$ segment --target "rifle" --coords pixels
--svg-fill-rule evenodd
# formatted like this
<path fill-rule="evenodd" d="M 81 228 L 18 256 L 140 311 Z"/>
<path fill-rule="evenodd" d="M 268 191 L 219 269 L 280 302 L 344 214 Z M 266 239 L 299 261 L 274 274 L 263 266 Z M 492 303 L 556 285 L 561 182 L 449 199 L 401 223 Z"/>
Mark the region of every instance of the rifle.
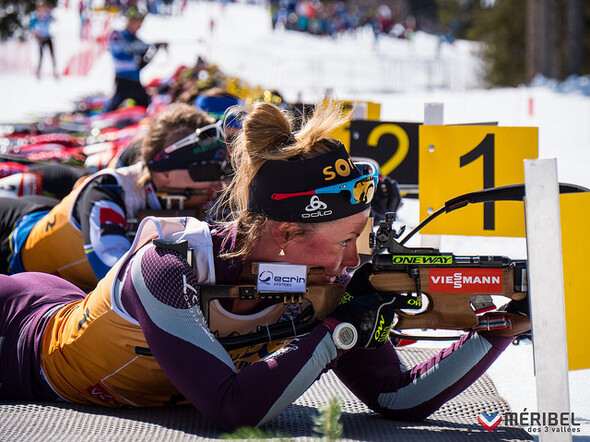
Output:
<path fill-rule="evenodd" d="M 161 188 L 155 195 L 162 200 L 163 200 L 165 207 L 161 209 L 140 209 L 135 217 L 127 217 L 128 235 L 133 238 L 137 229 L 141 221 L 148 216 L 163 217 L 193 217 L 199 219 L 205 219 L 205 213 L 203 209 L 188 208 L 184 208 L 184 201 L 194 195 L 204 195 L 207 191 L 204 189 L 171 189 Z"/>
<path fill-rule="evenodd" d="M 392 328 L 392 333 L 400 337 L 399 330 L 410 329 L 442 329 L 467 331 L 479 324 L 478 315 L 496 308 L 491 295 L 503 296 L 508 300 L 520 301 L 527 296 L 527 260 L 513 260 L 504 256 L 457 256 L 452 253 L 442 253 L 438 249 L 422 247 L 414 248 L 403 245 L 427 224 L 439 215 L 459 209 L 469 204 L 499 201 L 523 201 L 525 196 L 524 183 L 475 191 L 459 196 L 448 201 L 403 238 L 399 239 L 406 229 L 394 229 L 395 213 L 388 212 L 376 231 L 370 235 L 370 245 L 376 251 L 387 251 L 373 255 L 372 269 L 369 280 L 376 290 L 396 293 L 397 321 Z M 207 321 L 209 320 L 209 302 L 213 299 L 227 298 L 242 299 L 277 299 L 286 303 L 310 300 L 314 311 L 307 310 L 295 321 L 263 327 L 255 333 L 243 336 L 220 339 L 225 348 L 230 349 L 306 334 L 318 321 L 323 320 L 336 306 L 344 293 L 345 286 L 333 285 L 312 285 L 307 287 L 305 293 L 260 293 L 255 285 L 247 284 L 234 286 L 201 286 L 201 307 Z M 589 192 L 586 188 L 571 184 L 559 184 L 560 193 Z M 424 339 L 412 336 L 407 339 Z M 254 266 L 251 273 L 257 274 Z"/>
<path fill-rule="evenodd" d="M 378 291 L 399 293 L 401 297 L 409 297 L 414 300 L 407 303 L 416 306 L 412 311 L 398 310 L 393 330 L 416 329 L 435 329 L 468 330 L 479 323 L 477 315 L 496 308 L 491 295 L 497 295 L 516 300 L 523 300 L 527 296 L 526 260 L 513 260 L 504 256 L 457 256 L 452 253 L 442 253 L 436 248 L 410 248 L 397 241 L 402 232 L 398 232 L 391 226 L 395 218 L 395 213 L 388 213 L 371 239 L 377 249 L 386 248 L 388 253 L 375 255 L 372 261 L 373 271 L 369 277 L 369 281 Z"/>

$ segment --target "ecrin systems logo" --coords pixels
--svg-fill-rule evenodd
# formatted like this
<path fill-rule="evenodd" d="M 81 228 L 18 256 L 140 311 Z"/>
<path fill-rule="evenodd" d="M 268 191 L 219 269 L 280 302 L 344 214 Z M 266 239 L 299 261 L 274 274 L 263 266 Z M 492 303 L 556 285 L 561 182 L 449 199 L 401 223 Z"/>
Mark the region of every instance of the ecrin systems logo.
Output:
<path fill-rule="evenodd" d="M 307 266 L 303 265 L 298 265 L 283 263 L 259 263 L 258 267 L 257 284 L 258 290 L 262 292 L 277 292 L 302 293 L 306 293 L 307 270 Z"/>
<path fill-rule="evenodd" d="M 259 274 L 259 275 L 258 279 L 260 283 L 270 285 L 274 278 L 274 274 L 270 271 L 264 271 Z"/>

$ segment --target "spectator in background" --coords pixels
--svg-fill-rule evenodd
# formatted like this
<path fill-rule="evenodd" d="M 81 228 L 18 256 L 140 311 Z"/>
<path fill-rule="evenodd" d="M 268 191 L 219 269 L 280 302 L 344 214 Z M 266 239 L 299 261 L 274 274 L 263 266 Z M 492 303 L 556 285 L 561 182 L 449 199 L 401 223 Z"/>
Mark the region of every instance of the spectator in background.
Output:
<path fill-rule="evenodd" d="M 114 59 L 115 77 L 115 93 L 104 106 L 104 112 L 109 112 L 116 109 L 127 99 L 134 99 L 135 105 L 148 107 L 151 101 L 149 96 L 140 81 L 140 70 L 147 65 L 156 52 L 136 36 L 143 23 L 145 16 L 136 6 L 131 6 L 126 11 L 127 24 L 124 30 L 114 30 L 109 37 L 109 49 Z"/>
<path fill-rule="evenodd" d="M 80 0 L 79 5 L 80 29 L 80 39 L 88 39 L 90 35 L 90 27 L 91 23 L 90 18 L 90 9 L 89 0 Z"/>
<path fill-rule="evenodd" d="M 46 46 L 49 50 L 53 67 L 54 77 L 58 79 L 58 75 L 54 50 L 53 41 L 50 30 L 51 25 L 54 20 L 49 3 L 45 1 L 37 1 L 37 10 L 32 13 L 30 23 L 30 28 L 38 42 L 39 46 L 39 58 L 36 75 L 39 80 L 41 71 L 44 49 Z"/>

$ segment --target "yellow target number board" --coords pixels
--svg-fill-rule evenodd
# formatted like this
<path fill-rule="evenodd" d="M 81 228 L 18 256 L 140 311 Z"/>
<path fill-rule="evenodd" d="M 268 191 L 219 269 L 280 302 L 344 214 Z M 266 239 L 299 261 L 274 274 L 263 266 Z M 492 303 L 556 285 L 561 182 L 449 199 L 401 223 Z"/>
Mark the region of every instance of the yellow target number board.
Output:
<path fill-rule="evenodd" d="M 587 256 L 590 245 L 590 231 L 587 227 L 587 221 L 590 214 L 590 193 L 560 194 L 563 267 L 567 340 L 568 365 L 570 370 L 586 369 L 590 367 L 590 354 L 588 350 L 587 327 L 587 318 L 586 309 L 580 307 L 586 303 L 587 289 L 587 279 L 585 271 L 581 269 L 580 263 L 587 261 Z"/>
<path fill-rule="evenodd" d="M 365 115 L 363 115 L 363 120 L 380 120 L 381 107 L 380 103 L 360 101 L 339 101 L 338 103 L 342 105 L 344 115 L 349 115 L 353 110 L 353 106 L 362 106 L 365 110 Z M 330 137 L 340 140 L 350 153 L 351 140 L 350 142 L 350 121 L 344 125 L 331 132 Z"/>
<path fill-rule="evenodd" d="M 430 126 L 422 125 L 419 134 L 419 196 L 421 221 L 444 205 L 446 201 L 463 194 L 488 188 L 520 183 L 524 183 L 524 159 L 534 159 L 538 157 L 538 128 L 532 127 L 460 126 Z M 525 236 L 524 210 L 522 202 L 503 201 L 473 204 L 461 209 L 440 216 L 427 225 L 421 232 L 427 234 L 521 237 Z"/>

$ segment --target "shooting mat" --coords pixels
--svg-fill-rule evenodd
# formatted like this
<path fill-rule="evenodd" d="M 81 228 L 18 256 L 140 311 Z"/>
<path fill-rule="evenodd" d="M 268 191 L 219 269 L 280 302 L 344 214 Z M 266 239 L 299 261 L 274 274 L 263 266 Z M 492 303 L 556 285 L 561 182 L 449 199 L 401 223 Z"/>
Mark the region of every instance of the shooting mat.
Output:
<path fill-rule="evenodd" d="M 314 417 L 318 415 L 318 409 L 326 404 L 333 397 L 338 396 L 342 403 L 343 440 L 370 441 L 402 440 L 407 441 L 451 441 L 534 440 L 531 436 L 519 427 L 507 427 L 503 422 L 492 432 L 486 432 L 478 422 L 477 416 L 482 412 L 493 413 L 510 411 L 508 403 L 499 396 L 490 378 L 485 375 L 460 395 L 449 402 L 426 420 L 418 423 L 387 420 L 372 412 L 361 402 L 330 372 L 324 375 L 287 410 L 261 428 L 269 434 L 279 434 L 287 440 L 311 440 L 320 436 L 313 432 Z M 211 425 L 191 406 L 181 406 L 166 408 L 114 409 L 65 403 L 28 403 L 12 401 L 0 401 L 0 440 L 15 441 L 141 441 L 175 441 L 220 440 L 223 433 Z M 440 350 L 410 347 L 398 349 L 400 355 L 406 365 L 411 366 L 423 361 Z"/>

